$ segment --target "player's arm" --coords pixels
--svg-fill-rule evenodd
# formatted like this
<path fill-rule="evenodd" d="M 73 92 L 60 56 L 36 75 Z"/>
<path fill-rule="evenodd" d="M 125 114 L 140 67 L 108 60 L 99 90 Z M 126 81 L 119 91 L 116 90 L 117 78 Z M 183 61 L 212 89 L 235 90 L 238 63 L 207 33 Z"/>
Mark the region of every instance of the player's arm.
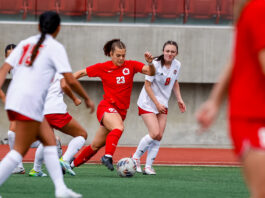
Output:
<path fill-rule="evenodd" d="M 5 81 L 7 74 L 12 68 L 12 66 L 7 63 L 5 63 L 1 66 L 0 71 L 0 89 L 2 88 L 3 84 Z"/>
<path fill-rule="evenodd" d="M 145 89 L 148 95 L 153 102 L 156 106 L 156 107 L 160 114 L 161 113 L 165 113 L 166 111 L 166 107 L 164 105 L 160 104 L 155 95 L 151 87 L 152 82 L 151 82 L 147 80 L 145 80 Z"/>
<path fill-rule="evenodd" d="M 76 72 L 73 74 L 76 79 L 83 78 L 81 77 L 87 76 L 87 74 L 86 69 L 82 69 L 84 70 L 80 70 Z"/>
<path fill-rule="evenodd" d="M 87 107 L 90 108 L 91 108 L 91 113 L 94 112 L 94 105 L 93 101 L 89 98 L 87 94 L 81 85 L 76 79 L 73 74 L 69 72 L 70 73 L 63 73 L 63 75 L 65 79 L 65 80 L 73 91 L 77 93 L 78 95 L 84 99 Z"/>
<path fill-rule="evenodd" d="M 186 111 L 186 106 L 181 96 L 180 87 L 178 81 L 176 80 L 173 87 L 173 91 L 176 97 L 180 111 L 183 113 Z"/>
<path fill-rule="evenodd" d="M 1 88 L 0 91 L 0 99 L 1 99 L 4 104 L 5 102 L 5 95 L 3 91 L 2 90 Z"/>
<path fill-rule="evenodd" d="M 150 76 L 154 76 L 155 74 L 155 68 L 152 62 L 153 61 L 153 57 L 151 53 L 147 52 L 145 52 L 145 59 L 148 64 L 149 65 L 144 65 L 142 69 L 142 73 Z"/>
<path fill-rule="evenodd" d="M 77 107 L 79 105 L 81 104 L 81 100 L 75 95 L 70 87 L 66 82 L 64 78 L 63 77 L 60 81 L 60 84 L 63 91 L 70 99 L 71 97 L 71 99 Z"/>
<path fill-rule="evenodd" d="M 263 74 L 265 75 L 265 49 L 264 49 L 260 51 L 258 55 L 259 61 L 261 65 Z"/>
<path fill-rule="evenodd" d="M 220 77 L 218 83 L 215 84 L 211 92 L 209 97 L 205 103 L 201 105 L 199 109 L 196 113 L 196 118 L 200 125 L 200 130 L 203 131 L 210 127 L 211 123 L 212 124 L 216 117 L 222 102 L 227 94 L 228 87 L 230 82 L 232 70 L 233 66 L 231 61 L 225 68 Z"/>

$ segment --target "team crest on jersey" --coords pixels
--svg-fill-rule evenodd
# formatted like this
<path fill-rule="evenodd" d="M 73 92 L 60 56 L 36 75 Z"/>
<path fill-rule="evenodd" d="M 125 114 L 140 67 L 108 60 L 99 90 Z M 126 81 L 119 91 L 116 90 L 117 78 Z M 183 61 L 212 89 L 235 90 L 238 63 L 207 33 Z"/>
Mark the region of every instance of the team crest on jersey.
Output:
<path fill-rule="evenodd" d="M 177 73 L 177 70 L 174 70 L 174 75 L 178 74 Z"/>
<path fill-rule="evenodd" d="M 130 74 L 130 70 L 128 68 L 124 68 L 122 71 L 123 74 L 126 75 Z"/>
<path fill-rule="evenodd" d="M 109 112 L 113 113 L 117 113 L 116 109 L 112 108 L 107 109 L 109 110 Z"/>

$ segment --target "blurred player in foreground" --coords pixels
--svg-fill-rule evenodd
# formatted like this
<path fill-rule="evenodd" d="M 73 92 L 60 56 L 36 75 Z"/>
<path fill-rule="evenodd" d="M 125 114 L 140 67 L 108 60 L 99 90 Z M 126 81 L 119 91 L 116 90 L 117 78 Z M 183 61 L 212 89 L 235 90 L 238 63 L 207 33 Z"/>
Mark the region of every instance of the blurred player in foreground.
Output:
<path fill-rule="evenodd" d="M 227 66 L 221 75 L 219 81 L 214 87 L 207 101 L 201 106 L 196 115 L 198 121 L 201 126 L 201 130 L 205 130 L 210 127 L 216 116 L 223 100 L 228 92 L 229 110 L 228 116 L 230 127 L 231 137 L 234 145 L 235 151 L 242 161 L 243 165 L 243 173 L 251 194 L 251 198 L 264 198 L 265 196 L 265 116 L 265 0 L 242 0 L 237 2 L 236 8 L 235 41 L 235 46 L 232 61 Z"/>
<path fill-rule="evenodd" d="M 73 76 L 66 52 L 63 46 L 54 39 L 58 34 L 60 30 L 60 18 L 57 13 L 48 11 L 40 15 L 39 22 L 39 30 L 41 34 L 30 37 L 20 42 L 4 63 L 0 69 L 0 89 L 2 86 L 8 72 L 12 67 L 16 67 L 14 76 L 9 86 L 7 93 L 5 109 L 6 109 L 10 120 L 16 122 L 16 136 L 14 148 L 5 156 L 0 165 L 0 185 L 2 185 L 10 175 L 16 166 L 21 162 L 23 157 L 26 153 L 31 145 L 36 139 L 40 139 L 44 146 L 44 160 L 50 176 L 54 184 L 56 197 L 81 197 L 83 196 L 67 188 L 64 182 L 62 173 L 58 157 L 55 137 L 51 128 L 44 117 L 44 104 L 50 83 L 56 72 L 62 73 L 66 81 L 74 91 L 84 98 L 87 107 L 90 107 L 90 100 L 85 91 L 77 80 Z"/>

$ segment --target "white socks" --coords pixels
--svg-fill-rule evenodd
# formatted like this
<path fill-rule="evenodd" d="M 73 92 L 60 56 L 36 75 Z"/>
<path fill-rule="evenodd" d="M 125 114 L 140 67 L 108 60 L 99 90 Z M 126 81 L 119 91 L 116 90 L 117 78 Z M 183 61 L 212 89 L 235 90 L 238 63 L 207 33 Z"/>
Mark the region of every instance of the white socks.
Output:
<path fill-rule="evenodd" d="M 35 153 L 34 165 L 33 169 L 37 172 L 40 172 L 41 170 L 44 158 L 44 152 L 43 154 L 44 149 L 43 144 L 40 143 Z"/>
<path fill-rule="evenodd" d="M 45 146 L 43 150 L 44 156 L 44 161 L 47 169 L 49 173 L 49 175 L 53 182 L 55 186 L 55 190 L 67 188 L 64 182 L 63 177 L 62 170 L 59 161 L 58 157 L 57 148 L 56 146 Z"/>
<path fill-rule="evenodd" d="M 85 143 L 86 140 L 82 136 L 78 136 L 78 137 L 73 138 L 70 142 L 67 149 L 62 158 L 64 161 L 69 162 L 73 159 L 74 155 L 80 150 Z"/>
<path fill-rule="evenodd" d="M 133 158 L 140 159 L 143 154 L 145 153 L 149 146 L 152 142 L 153 141 L 154 141 L 150 136 L 148 133 L 146 136 L 145 136 L 141 139 L 136 151 L 133 156 Z"/>
<path fill-rule="evenodd" d="M 22 158 L 21 154 L 14 150 L 11 150 L 4 158 L 1 162 L 0 165 L 0 187 L 12 173 L 12 172 L 18 165 L 22 160 Z"/>
<path fill-rule="evenodd" d="M 148 149 L 148 152 L 146 162 L 145 168 L 150 167 L 152 167 L 152 165 L 156 157 L 159 150 L 160 145 L 160 141 L 156 140 L 153 140 L 153 141 L 150 145 Z"/>
<path fill-rule="evenodd" d="M 16 136 L 15 132 L 14 132 L 10 130 L 8 130 L 8 141 L 10 149 L 11 150 L 13 150 L 15 141 L 15 136 Z M 18 167 L 23 168 L 24 168 L 23 165 L 22 160 L 18 165 Z"/>

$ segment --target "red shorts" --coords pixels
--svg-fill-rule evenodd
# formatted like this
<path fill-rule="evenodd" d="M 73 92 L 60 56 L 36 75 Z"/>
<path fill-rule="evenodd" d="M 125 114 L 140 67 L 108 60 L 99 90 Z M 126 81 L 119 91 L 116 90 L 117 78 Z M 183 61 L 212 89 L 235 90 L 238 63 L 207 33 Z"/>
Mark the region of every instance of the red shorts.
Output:
<path fill-rule="evenodd" d="M 16 112 L 11 110 L 7 110 L 8 117 L 10 121 L 16 121 L 14 120 L 23 121 L 36 121 L 28 117 Z"/>
<path fill-rule="evenodd" d="M 238 156 L 242 156 L 248 149 L 252 148 L 257 149 L 261 149 L 265 151 L 265 120 L 257 120 L 239 119 L 235 119 L 231 118 L 230 121 L 230 134 L 233 141 L 235 152 Z"/>
<path fill-rule="evenodd" d="M 45 117 L 48 122 L 53 128 L 60 129 L 70 122 L 72 118 L 72 117 L 68 112 L 64 114 L 46 114 Z"/>
<path fill-rule="evenodd" d="M 100 124 L 102 124 L 102 120 L 105 112 L 110 113 L 119 113 L 123 121 L 125 120 L 127 112 L 127 110 L 122 110 L 111 104 L 107 101 L 106 100 L 102 100 L 99 104 L 97 108 L 97 117 Z"/>
<path fill-rule="evenodd" d="M 152 113 L 154 112 L 150 112 L 143 109 L 138 106 L 138 114 L 139 116 L 143 114 L 147 114 Z M 167 108 L 165 113 L 162 114 L 168 114 L 168 110 Z"/>

